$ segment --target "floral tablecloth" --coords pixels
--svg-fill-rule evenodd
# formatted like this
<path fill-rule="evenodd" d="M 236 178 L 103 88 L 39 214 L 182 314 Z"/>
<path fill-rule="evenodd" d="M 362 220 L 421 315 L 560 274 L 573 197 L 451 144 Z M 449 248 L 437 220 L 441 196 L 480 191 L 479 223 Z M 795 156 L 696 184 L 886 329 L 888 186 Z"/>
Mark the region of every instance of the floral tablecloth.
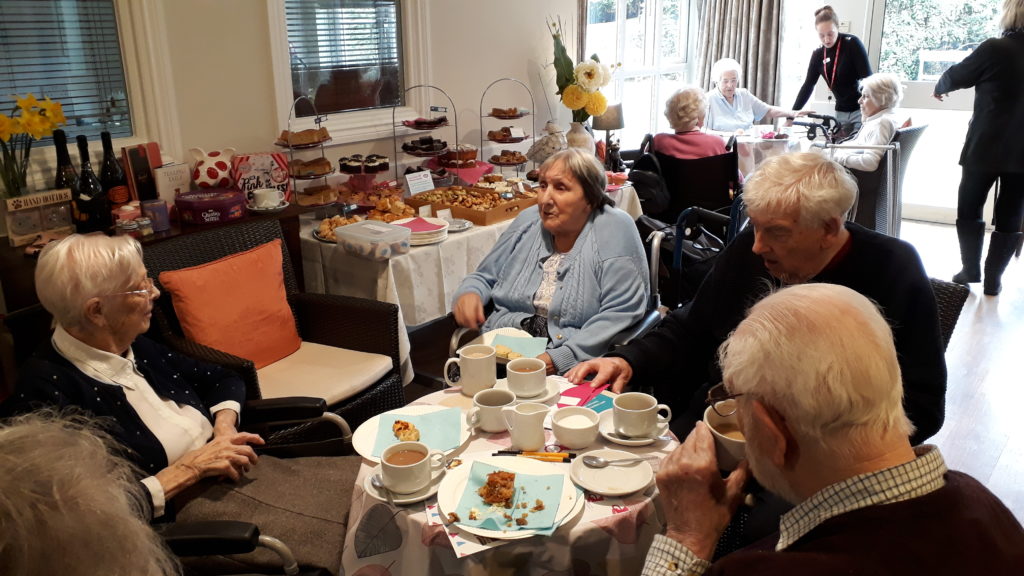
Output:
<path fill-rule="evenodd" d="M 421 503 L 393 508 L 367 495 L 362 488 L 364 478 L 373 468 L 372 463 L 364 461 L 353 495 L 343 558 L 344 573 L 348 576 L 395 576 L 405 574 L 447 576 L 457 574 L 485 575 L 524 574 L 541 576 L 555 574 L 596 576 L 635 575 L 640 573 L 646 553 L 654 536 L 664 528 L 655 484 L 637 493 L 619 498 L 609 498 L 587 493 L 583 513 L 557 529 L 552 536 L 536 536 L 521 540 L 489 542 L 460 532 L 455 528 L 448 530 L 441 524 L 434 496 Z M 511 447 L 508 433 L 490 434 L 475 434 L 455 456 L 486 453 Z M 644 447 L 617 446 L 599 437 L 595 444 L 577 453 L 603 448 L 614 448 L 640 454 L 668 454 L 679 444 L 673 439 L 665 439 Z M 428 395 L 413 403 L 452 406 L 468 409 L 472 402 L 456 390 L 450 389 Z M 568 473 L 570 464 L 553 464 Z M 551 431 L 546 429 L 547 442 L 554 443 Z M 656 472 L 661 459 L 649 462 Z M 572 386 L 563 380 L 563 390 Z"/>

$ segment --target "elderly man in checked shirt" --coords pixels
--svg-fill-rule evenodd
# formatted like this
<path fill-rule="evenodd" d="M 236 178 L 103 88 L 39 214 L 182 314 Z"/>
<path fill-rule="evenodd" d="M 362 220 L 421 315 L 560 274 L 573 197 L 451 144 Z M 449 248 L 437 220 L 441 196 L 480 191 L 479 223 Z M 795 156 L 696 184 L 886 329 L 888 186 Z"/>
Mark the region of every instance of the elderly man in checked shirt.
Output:
<path fill-rule="evenodd" d="M 1024 562 L 1024 529 L 998 498 L 970 476 L 947 469 L 936 446 L 910 446 L 911 425 L 903 410 L 900 370 L 890 328 L 871 301 L 848 288 L 823 283 L 787 287 L 758 302 L 719 351 L 725 383 L 712 389 L 709 399 L 718 409 L 729 410 L 721 401 L 731 398 L 746 444 L 747 459 L 725 479 L 718 473 L 713 435 L 702 422 L 664 462 L 656 478 L 666 512 L 666 534 L 656 536 L 646 561 L 643 575 L 760 574 L 798 575 L 807 574 L 1019 574 Z M 768 489 L 796 505 L 780 519 L 778 532 L 748 547 L 710 562 L 720 536 L 743 498 L 743 487 L 751 473 Z"/>

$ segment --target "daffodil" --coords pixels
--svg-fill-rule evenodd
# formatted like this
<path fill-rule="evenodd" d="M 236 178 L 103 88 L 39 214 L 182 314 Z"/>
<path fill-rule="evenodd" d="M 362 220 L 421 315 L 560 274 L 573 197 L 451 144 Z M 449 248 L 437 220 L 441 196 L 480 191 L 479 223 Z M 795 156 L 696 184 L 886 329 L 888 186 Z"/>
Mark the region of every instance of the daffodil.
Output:
<path fill-rule="evenodd" d="M 10 196 L 18 196 L 26 190 L 31 147 L 34 141 L 51 135 L 56 127 L 67 122 L 61 104 L 47 98 L 41 103 L 32 93 L 22 97 L 15 96 L 16 104 L 9 116 L 0 114 L 0 182 L 2 186 L 0 193 Z"/>
<path fill-rule="evenodd" d="M 39 103 L 39 107 L 50 120 L 51 123 L 55 126 L 63 125 L 67 121 L 63 111 L 61 103 L 53 101 L 48 97 L 41 103 Z"/>
<path fill-rule="evenodd" d="M 0 141 L 8 142 L 13 134 L 20 131 L 18 120 L 16 118 L 12 118 L 5 115 L 0 115 Z"/>
<path fill-rule="evenodd" d="M 23 112 L 28 112 L 35 108 L 39 107 L 39 102 L 33 94 L 29 93 L 25 97 L 21 98 L 16 97 L 17 105 Z"/>

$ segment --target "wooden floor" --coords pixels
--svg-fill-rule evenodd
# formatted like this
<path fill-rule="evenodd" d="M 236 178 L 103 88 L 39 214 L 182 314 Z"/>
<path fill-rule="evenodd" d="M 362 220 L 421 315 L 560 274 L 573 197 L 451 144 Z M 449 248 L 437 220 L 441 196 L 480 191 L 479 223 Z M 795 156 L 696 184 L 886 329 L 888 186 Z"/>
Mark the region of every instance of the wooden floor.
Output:
<path fill-rule="evenodd" d="M 999 297 L 982 296 L 980 284 L 971 285 L 972 293 L 966 304 L 947 351 L 948 387 L 945 425 L 931 441 L 939 446 L 950 468 L 965 472 L 978 479 L 1000 497 L 1019 519 L 1024 523 L 1024 373 L 1024 263 L 1013 260 L 1004 277 L 1004 291 Z M 953 227 L 904 221 L 901 237 L 918 248 L 929 276 L 948 280 L 960 267 L 957 241 Z M 447 355 L 448 338 L 452 332 L 450 321 L 442 321 L 411 334 L 413 366 L 417 367 L 417 380 L 406 389 L 409 401 L 439 388 L 436 379 Z"/>
<path fill-rule="evenodd" d="M 972 293 L 965 306 L 946 353 L 948 378 L 945 424 L 938 434 L 929 441 L 939 446 L 950 468 L 966 472 L 984 484 L 1005 502 L 1020 521 L 1024 522 L 1024 373 L 1024 263 L 1013 259 L 1004 275 L 1002 295 L 995 297 L 983 296 L 980 284 L 971 284 Z M 957 240 L 953 227 L 904 222 L 901 237 L 918 248 L 928 275 L 948 280 L 960 267 Z"/>

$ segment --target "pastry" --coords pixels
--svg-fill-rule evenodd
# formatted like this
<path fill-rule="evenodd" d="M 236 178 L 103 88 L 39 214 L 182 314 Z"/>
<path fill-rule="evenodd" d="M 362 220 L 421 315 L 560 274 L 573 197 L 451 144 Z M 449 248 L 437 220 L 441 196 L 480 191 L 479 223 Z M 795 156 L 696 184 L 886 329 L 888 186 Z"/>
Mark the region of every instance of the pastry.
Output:
<path fill-rule="evenodd" d="M 296 132 L 290 132 L 287 130 L 282 131 L 277 142 L 279 145 L 290 146 L 300 146 L 316 144 L 330 140 L 330 136 L 327 128 L 323 127 L 317 129 L 309 129 Z"/>
<path fill-rule="evenodd" d="M 318 176 L 328 174 L 333 171 L 333 168 L 328 160 L 324 158 L 317 158 L 309 161 L 294 160 L 289 163 L 289 170 L 291 175 L 299 177 L 310 176 Z"/>
<path fill-rule="evenodd" d="M 328 185 L 320 185 L 318 186 L 308 187 L 297 194 L 297 201 L 300 206 L 317 206 L 332 203 L 337 200 L 337 193 L 335 189 Z"/>
<path fill-rule="evenodd" d="M 406 421 L 400 420 L 396 420 L 392 427 L 394 435 L 399 441 L 418 441 L 420 438 L 420 432 L 414 425 Z"/>
<path fill-rule="evenodd" d="M 333 242 L 337 242 L 335 229 L 350 224 L 357 222 L 362 221 L 362 217 L 356 215 L 351 217 L 334 216 L 330 218 L 323 219 L 317 230 L 319 238 Z"/>
<path fill-rule="evenodd" d="M 477 492 L 486 504 L 500 505 L 506 508 L 512 508 L 515 491 L 515 474 L 513 473 L 499 470 L 488 474 L 486 483 Z"/>
<path fill-rule="evenodd" d="M 494 155 L 490 159 L 492 163 L 501 164 L 507 164 L 511 165 L 518 164 L 522 164 L 527 162 L 527 158 L 520 152 L 511 150 L 501 150 L 500 154 Z"/>
<path fill-rule="evenodd" d="M 492 108 L 491 115 L 498 118 L 514 118 L 519 116 L 519 110 L 515 106 L 510 108 Z"/>

